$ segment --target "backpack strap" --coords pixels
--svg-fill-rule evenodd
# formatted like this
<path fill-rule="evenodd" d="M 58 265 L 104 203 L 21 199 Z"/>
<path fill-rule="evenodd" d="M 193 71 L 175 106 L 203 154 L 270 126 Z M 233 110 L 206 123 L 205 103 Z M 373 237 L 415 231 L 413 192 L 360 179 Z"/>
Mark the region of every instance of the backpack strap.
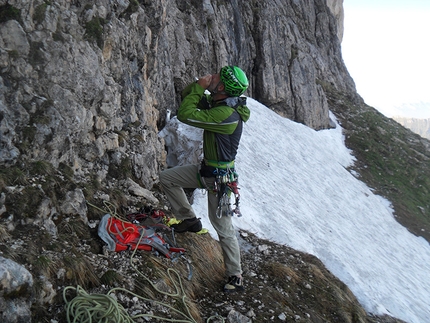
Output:
<path fill-rule="evenodd" d="M 225 99 L 225 101 L 226 105 L 236 110 L 238 106 L 246 105 L 246 97 L 229 97 Z"/>

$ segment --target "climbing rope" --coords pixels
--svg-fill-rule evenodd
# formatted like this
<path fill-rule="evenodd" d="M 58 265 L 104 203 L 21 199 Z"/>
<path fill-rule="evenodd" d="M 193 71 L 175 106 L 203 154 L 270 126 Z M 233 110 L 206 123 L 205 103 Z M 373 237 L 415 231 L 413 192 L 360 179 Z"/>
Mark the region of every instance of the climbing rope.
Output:
<path fill-rule="evenodd" d="M 75 323 L 110 322 L 118 322 L 131 323 L 133 320 L 124 309 L 114 298 L 109 295 L 99 294 L 88 294 L 81 286 L 77 286 L 77 288 L 70 286 L 66 286 L 63 291 L 63 298 L 66 304 L 66 315 L 68 323 Z M 77 294 L 70 302 L 67 298 L 66 295 L 69 290 L 74 290 Z"/>
<path fill-rule="evenodd" d="M 116 323 L 120 322 L 127 323 L 134 323 L 137 318 L 147 317 L 170 322 L 198 323 L 191 315 L 182 281 L 179 272 L 172 268 L 167 268 L 167 275 L 174 288 L 173 293 L 163 291 L 157 288 L 155 284 L 134 265 L 133 260 L 137 250 L 137 247 L 133 252 L 130 258 L 130 264 L 133 269 L 147 281 L 153 287 L 156 292 L 169 297 L 180 300 L 185 309 L 185 313 L 173 307 L 168 304 L 144 297 L 123 288 L 113 288 L 106 294 L 89 294 L 80 286 L 75 287 L 71 286 L 67 286 L 63 291 L 63 298 L 65 303 L 67 319 L 67 323 Z M 180 315 L 184 319 L 172 319 L 160 317 L 152 314 L 141 314 L 130 316 L 121 304 L 117 302 L 116 297 L 112 296 L 116 292 L 123 292 L 139 299 L 163 306 Z M 112 204 L 106 202 L 105 205 L 112 216 L 116 216 L 116 208 L 111 209 Z M 223 322 L 225 322 L 223 317 L 219 315 L 215 315 L 208 318 L 206 322 L 208 323 L 215 319 L 219 319 Z M 76 295 L 73 299 L 69 300 L 66 293 L 71 290 L 75 291 Z M 105 211 L 87 202 L 87 203 L 105 213 Z M 144 235 L 142 234 L 139 240 L 139 244 Z"/>

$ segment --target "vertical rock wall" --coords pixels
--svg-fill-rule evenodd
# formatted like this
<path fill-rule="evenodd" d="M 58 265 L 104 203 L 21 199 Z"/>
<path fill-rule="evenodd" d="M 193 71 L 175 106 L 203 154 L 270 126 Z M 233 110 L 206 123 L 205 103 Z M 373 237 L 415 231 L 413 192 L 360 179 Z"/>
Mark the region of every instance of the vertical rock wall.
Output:
<path fill-rule="evenodd" d="M 103 180 L 111 173 L 128 167 L 141 184 L 150 190 L 165 159 L 164 144 L 157 134 L 162 127 L 167 109 L 175 111 L 179 104 L 179 94 L 182 88 L 196 76 L 214 72 L 226 64 L 240 65 L 247 73 L 252 82 L 247 94 L 285 116 L 316 129 L 329 128 L 328 104 L 320 84 L 327 83 L 341 91 L 355 92 L 354 83 L 348 74 L 341 58 L 339 37 L 333 3 L 329 8 L 324 0 L 307 1 L 283 0 L 264 2 L 259 1 L 217 0 L 192 1 L 170 0 L 150 1 L 146 0 L 54 1 L 12 1 L 0 0 L 0 146 L 0 164 L 8 165 L 27 160 L 45 160 L 57 167 L 64 165 L 71 167 L 76 178 L 84 177 L 91 172 Z"/>

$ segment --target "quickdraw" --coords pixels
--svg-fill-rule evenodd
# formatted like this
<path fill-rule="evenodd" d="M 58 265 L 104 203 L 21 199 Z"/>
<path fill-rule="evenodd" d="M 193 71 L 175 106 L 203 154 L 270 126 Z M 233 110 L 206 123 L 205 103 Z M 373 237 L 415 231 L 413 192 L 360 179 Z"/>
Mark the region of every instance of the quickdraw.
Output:
<path fill-rule="evenodd" d="M 241 217 L 242 215 L 239 206 L 240 201 L 240 197 L 238 183 L 238 175 L 233 169 L 229 168 L 225 169 L 221 169 L 217 168 L 215 175 L 214 189 L 218 195 L 218 206 L 216 211 L 216 215 L 219 219 L 224 215 L 229 216 L 235 216 Z M 233 194 L 235 198 L 234 209 L 232 209 L 231 203 L 231 194 Z"/>

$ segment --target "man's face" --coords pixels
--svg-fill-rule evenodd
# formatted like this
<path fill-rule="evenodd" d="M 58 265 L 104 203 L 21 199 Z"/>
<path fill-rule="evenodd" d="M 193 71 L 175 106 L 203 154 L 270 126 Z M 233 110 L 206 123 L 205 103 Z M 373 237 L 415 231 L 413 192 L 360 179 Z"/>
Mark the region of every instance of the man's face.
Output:
<path fill-rule="evenodd" d="M 220 80 L 220 75 L 218 72 L 217 74 L 213 74 L 212 77 L 211 82 L 208 88 L 207 88 L 211 93 L 214 92 L 216 93 L 217 92 L 217 88 L 220 84 L 221 78 Z"/>

